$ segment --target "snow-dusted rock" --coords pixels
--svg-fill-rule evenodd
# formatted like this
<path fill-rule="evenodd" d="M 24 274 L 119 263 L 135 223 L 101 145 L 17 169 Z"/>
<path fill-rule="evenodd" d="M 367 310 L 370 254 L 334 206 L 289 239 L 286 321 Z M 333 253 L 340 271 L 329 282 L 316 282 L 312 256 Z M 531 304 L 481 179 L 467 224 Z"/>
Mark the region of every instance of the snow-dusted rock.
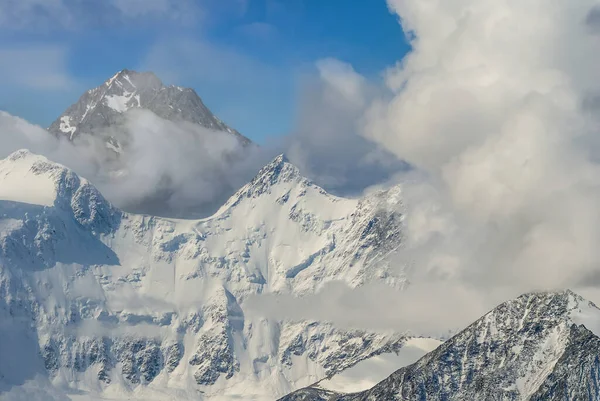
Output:
<path fill-rule="evenodd" d="M 301 400 L 360 401 L 389 400 L 393 399 L 412 400 L 592 400 L 600 398 L 600 359 L 600 340 L 599 335 L 600 310 L 593 304 L 570 291 L 555 293 L 539 293 L 527 294 L 499 306 L 417 362 L 399 370 L 369 390 L 353 394 L 343 394 L 313 386 L 296 392 L 281 399 L 287 401 Z"/>
<path fill-rule="evenodd" d="M 165 86 L 156 75 L 150 72 L 138 72 L 125 69 L 117 73 L 103 84 L 84 93 L 78 101 L 67 109 L 48 129 L 53 135 L 64 136 L 72 140 L 81 134 L 104 135 L 107 147 L 117 152 L 121 151 L 126 139 L 118 136 L 118 127 L 124 122 L 124 114 L 131 109 L 144 109 L 152 112 L 161 118 L 171 121 L 186 121 L 216 131 L 222 131 L 238 138 L 242 144 L 246 145 L 251 142 L 234 129 L 229 127 L 215 116 L 205 105 L 193 89 L 174 86 Z"/>
<path fill-rule="evenodd" d="M 270 293 L 302 295 L 314 293 L 330 281 L 343 281 L 354 287 L 373 279 L 401 287 L 404 277 L 394 275 L 385 258 L 402 246 L 402 218 L 399 188 L 357 200 L 336 198 L 301 176 L 296 168 L 281 157 L 264 167 L 252 182 L 242 188 L 212 217 L 200 220 L 180 220 L 128 214 L 112 207 L 92 185 L 64 167 L 26 151 L 19 151 L 0 162 L 0 312 L 3 324 L 19 335 L 7 336 L 3 346 L 18 349 L 24 346 L 19 337 L 35 344 L 39 352 L 24 353 L 25 362 L 42 370 L 57 387 L 121 398 L 123 393 L 151 399 L 153 394 L 170 394 L 178 399 L 215 398 L 273 399 L 343 370 L 370 356 L 398 351 L 406 339 L 397 334 L 337 329 L 328 323 L 282 321 L 246 315 L 244 301 L 251 295 Z M 30 192 L 12 186 L 17 181 Z"/>

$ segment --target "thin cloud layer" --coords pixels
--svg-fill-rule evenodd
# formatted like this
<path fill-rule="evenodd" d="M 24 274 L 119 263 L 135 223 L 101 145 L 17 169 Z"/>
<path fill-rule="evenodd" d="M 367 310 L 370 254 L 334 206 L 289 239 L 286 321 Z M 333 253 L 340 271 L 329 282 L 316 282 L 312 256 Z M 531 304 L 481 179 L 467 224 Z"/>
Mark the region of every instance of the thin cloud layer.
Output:
<path fill-rule="evenodd" d="M 251 296 L 244 305 L 247 315 L 266 316 L 276 319 L 298 321 L 316 321 L 329 322 L 340 328 L 354 329 L 358 328 L 385 332 L 390 330 L 408 335 L 447 338 L 474 321 L 487 311 L 487 297 L 483 298 L 481 293 L 464 287 L 448 286 L 443 282 L 431 282 L 426 284 L 409 286 L 406 290 L 400 292 L 382 284 L 369 284 L 352 290 L 343 283 L 336 282 L 326 284 L 316 295 L 297 298 L 291 295 L 277 295 L 271 294 Z M 502 299 L 494 296 L 495 301 Z"/>
<path fill-rule="evenodd" d="M 0 84 L 4 87 L 17 87 L 45 91 L 63 91 L 72 88 L 75 84 L 73 80 L 68 73 L 67 62 L 67 49 L 62 46 L 31 46 L 9 47 L 0 47 Z"/>
<path fill-rule="evenodd" d="M 93 2 L 82 0 L 0 0 L 0 29 L 32 31 L 48 31 L 81 29 L 101 25 L 112 25 L 123 22 L 144 22 L 150 21 L 159 22 L 172 21 L 180 23 L 189 23 L 195 21 L 202 16 L 202 11 L 193 0 L 112 0 Z"/>

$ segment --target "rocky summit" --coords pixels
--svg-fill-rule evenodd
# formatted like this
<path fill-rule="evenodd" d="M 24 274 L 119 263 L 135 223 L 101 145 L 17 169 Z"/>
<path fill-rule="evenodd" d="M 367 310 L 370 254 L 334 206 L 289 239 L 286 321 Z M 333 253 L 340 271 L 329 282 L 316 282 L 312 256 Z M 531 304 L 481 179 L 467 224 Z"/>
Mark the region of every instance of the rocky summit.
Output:
<path fill-rule="evenodd" d="M 600 399 L 600 336 L 600 311 L 595 305 L 570 291 L 526 294 L 516 299 L 503 303 L 458 334 L 413 364 L 400 369 L 370 389 L 352 394 L 324 389 L 317 384 L 283 397 L 281 401 L 313 401 L 440 400 L 595 400 Z"/>
<path fill-rule="evenodd" d="M 185 121 L 215 131 L 220 131 L 234 136 L 244 145 L 248 145 L 251 141 L 217 118 L 205 105 L 194 89 L 175 86 L 165 86 L 153 72 L 137 72 L 125 69 L 116 74 L 101 85 L 84 93 L 76 103 L 71 106 L 56 120 L 48 128 L 49 132 L 57 136 L 62 136 L 72 140 L 83 134 L 100 135 L 106 142 L 107 147 L 116 152 L 121 152 L 126 140 L 119 129 L 125 122 L 125 116 L 128 111 L 134 109 L 148 110 L 163 119 L 175 122 Z"/>

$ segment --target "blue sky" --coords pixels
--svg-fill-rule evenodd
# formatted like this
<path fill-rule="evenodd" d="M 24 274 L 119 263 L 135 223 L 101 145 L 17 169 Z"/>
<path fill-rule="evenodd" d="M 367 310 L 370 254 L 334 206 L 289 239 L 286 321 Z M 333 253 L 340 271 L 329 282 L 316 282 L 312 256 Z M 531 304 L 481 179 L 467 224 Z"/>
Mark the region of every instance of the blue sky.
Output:
<path fill-rule="evenodd" d="M 48 125 L 85 90 L 98 85 L 122 68 L 155 71 L 166 83 L 193 87 L 217 115 L 255 141 L 261 142 L 293 131 L 297 100 L 304 86 L 315 72 L 316 60 L 331 57 L 350 63 L 360 73 L 377 81 L 384 69 L 402 58 L 408 49 L 396 16 L 389 13 L 385 0 L 57 0 L 0 0 L 0 109 L 44 126 Z"/>

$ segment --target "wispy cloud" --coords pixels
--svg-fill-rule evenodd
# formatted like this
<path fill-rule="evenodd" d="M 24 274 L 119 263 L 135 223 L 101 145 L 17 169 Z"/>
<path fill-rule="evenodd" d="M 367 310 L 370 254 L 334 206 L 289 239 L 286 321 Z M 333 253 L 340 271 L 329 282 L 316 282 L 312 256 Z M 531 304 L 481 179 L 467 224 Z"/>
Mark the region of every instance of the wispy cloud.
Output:
<path fill-rule="evenodd" d="M 278 30 L 274 25 L 264 22 L 254 22 L 245 24 L 238 27 L 237 30 L 239 33 L 247 38 L 263 41 L 268 41 L 272 40 L 276 38 L 278 34 Z"/>
<path fill-rule="evenodd" d="M 81 29 L 101 25 L 113 25 L 125 22 L 143 22 L 152 21 L 158 23 L 163 23 L 171 21 L 190 23 L 195 21 L 202 16 L 202 10 L 195 1 L 189 0 L 110 0 L 99 2 L 93 2 L 82 0 L 0 0 L 0 29 L 31 31 L 48 31 Z"/>
<path fill-rule="evenodd" d="M 75 84 L 68 72 L 68 52 L 66 48 L 61 46 L 45 45 L 43 46 L 33 46 L 2 48 L 0 46 L 0 85 L 5 87 L 10 86 L 17 86 L 27 88 L 47 91 L 58 90 L 70 90 Z"/>
<path fill-rule="evenodd" d="M 466 287 L 449 286 L 440 281 L 410 286 L 401 292 L 381 284 L 372 283 L 356 289 L 352 289 L 340 282 L 327 283 L 316 295 L 298 298 L 290 295 L 258 295 L 250 297 L 244 305 L 248 314 L 283 320 L 310 320 L 330 322 L 341 328 L 392 331 L 418 336 L 428 336 L 440 338 L 447 337 L 474 321 L 503 299 L 494 297 L 491 303 L 489 297 L 482 297 L 480 292 Z"/>
<path fill-rule="evenodd" d="M 270 80 L 274 81 L 280 72 L 276 69 L 236 49 L 216 44 L 206 40 L 187 38 L 167 38 L 156 43 L 142 64 L 146 68 L 157 72 L 160 76 L 170 80 L 197 81 L 222 85 L 223 88 L 238 86 L 248 87 L 253 86 L 257 88 L 268 86 Z"/>

